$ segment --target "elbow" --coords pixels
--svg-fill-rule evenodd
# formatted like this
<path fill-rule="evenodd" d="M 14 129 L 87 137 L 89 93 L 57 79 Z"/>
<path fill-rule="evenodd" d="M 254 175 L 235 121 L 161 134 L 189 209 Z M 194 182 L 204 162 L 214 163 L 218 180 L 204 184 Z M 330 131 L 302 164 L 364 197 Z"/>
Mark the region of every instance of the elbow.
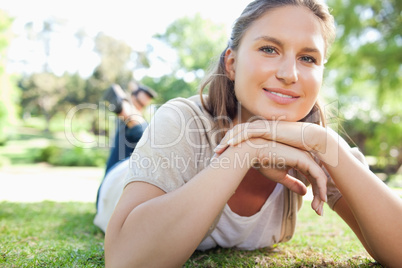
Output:
<path fill-rule="evenodd" d="M 402 254 L 400 253 L 401 245 L 397 245 L 395 244 L 387 248 L 385 248 L 380 252 L 376 252 L 373 256 L 374 259 L 380 264 L 385 267 L 393 268 L 394 267 L 401 267 L 402 261 Z"/>
<path fill-rule="evenodd" d="M 105 260 L 105 268 L 128 267 L 149 267 L 149 258 L 147 261 L 146 257 L 139 253 L 134 250 L 128 250 L 122 247 L 123 241 L 119 241 L 113 237 L 106 235 L 105 238 L 104 254 Z"/>
<path fill-rule="evenodd" d="M 392 268 L 397 268 L 401 267 L 402 259 L 401 255 L 400 254 L 397 256 L 392 256 L 391 258 L 387 257 L 382 257 L 374 259 L 380 264 L 385 267 Z"/>

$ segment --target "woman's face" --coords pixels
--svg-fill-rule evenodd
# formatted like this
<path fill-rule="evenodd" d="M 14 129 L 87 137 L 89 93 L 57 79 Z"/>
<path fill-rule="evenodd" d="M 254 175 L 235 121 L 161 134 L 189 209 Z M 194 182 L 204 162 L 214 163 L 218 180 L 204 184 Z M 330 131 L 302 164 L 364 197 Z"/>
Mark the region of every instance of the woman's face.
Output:
<path fill-rule="evenodd" d="M 320 22 L 312 12 L 304 7 L 285 6 L 268 11 L 251 25 L 244 35 L 236 52 L 230 49 L 226 52 L 226 68 L 230 79 L 235 81 L 235 94 L 241 105 L 241 117 L 236 120 L 246 121 L 254 116 L 261 116 L 268 120 L 298 121 L 307 115 L 315 104 L 322 83 L 325 45 Z"/>

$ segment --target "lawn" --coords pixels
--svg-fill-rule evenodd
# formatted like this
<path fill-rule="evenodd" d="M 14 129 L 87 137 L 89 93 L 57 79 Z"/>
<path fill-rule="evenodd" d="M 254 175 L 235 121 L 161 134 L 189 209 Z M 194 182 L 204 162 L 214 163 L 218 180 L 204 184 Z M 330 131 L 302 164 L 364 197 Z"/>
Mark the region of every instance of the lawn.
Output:
<path fill-rule="evenodd" d="M 96 206 L 92 203 L 60 203 L 56 202 L 22 203 L 0 202 L 0 267 L 104 267 L 103 239 L 104 235 L 92 222 Z M 367 254 L 355 236 L 336 214 L 326 207 L 324 217 L 319 217 L 311 210 L 309 201 L 306 201 L 299 215 L 299 220 L 295 236 L 291 241 L 280 245 L 274 248 L 251 251 L 243 251 L 219 248 L 204 252 L 195 252 L 184 267 L 378 267 Z M 64 140 L 56 135 L 47 136 L 40 132 L 29 129 L 20 129 L 19 134 L 14 135 L 12 140 L 9 140 L 6 146 L 0 147 L 0 167 L 2 160 L 7 164 L 22 164 L 33 163 L 40 150 L 52 144 L 62 147 L 68 147 Z"/>
<path fill-rule="evenodd" d="M 104 267 L 103 248 L 104 234 L 92 224 L 95 208 L 93 203 L 62 203 L 52 202 L 30 203 L 20 203 L 0 202 L 0 267 Z M 195 252 L 191 259 L 186 263 L 184 267 L 382 267 L 375 264 L 367 255 L 355 236 L 341 220 L 327 206 L 324 217 L 317 216 L 310 208 L 310 202 L 306 201 L 299 215 L 299 220 L 296 234 L 291 241 L 273 248 L 253 251 L 243 251 L 219 248 L 204 252 Z"/>

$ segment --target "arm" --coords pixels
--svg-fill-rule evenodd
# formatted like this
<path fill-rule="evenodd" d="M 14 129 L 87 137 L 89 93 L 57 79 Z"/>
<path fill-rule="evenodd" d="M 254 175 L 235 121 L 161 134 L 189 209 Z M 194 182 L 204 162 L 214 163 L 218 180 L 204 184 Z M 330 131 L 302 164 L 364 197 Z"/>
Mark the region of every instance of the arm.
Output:
<path fill-rule="evenodd" d="M 349 225 L 353 220 L 349 220 L 351 216 L 344 216 L 350 214 L 348 211 L 349 208 L 359 228 L 356 233 L 360 240 L 364 240 L 363 244 L 371 255 L 382 264 L 391 267 L 399 266 L 402 261 L 402 256 L 400 253 L 402 246 L 402 200 L 397 196 L 381 181 L 369 170 L 363 165 L 347 150 L 343 146 L 338 146 L 339 161 L 337 166 L 325 165 L 343 196 L 344 200 L 335 207 L 336 212 L 344 218 Z M 337 139 L 330 138 L 329 142 L 331 147 L 337 145 Z M 352 229 L 356 230 L 352 225 Z"/>
<path fill-rule="evenodd" d="M 369 254 L 374 258 L 376 259 L 376 258 L 367 244 L 362 234 L 359 226 L 353 214 L 348 205 L 343 197 L 341 197 L 336 203 L 334 207 L 334 211 L 344 220 L 353 231 L 356 235 Z"/>
<path fill-rule="evenodd" d="M 257 137 L 275 141 L 293 146 L 313 153 L 318 156 L 325 166 L 343 196 L 334 209 L 352 228 L 370 254 L 379 262 L 390 267 L 399 265 L 402 261 L 402 255 L 399 251 L 402 247 L 402 200 L 397 196 L 353 155 L 347 147 L 343 146 L 337 136 L 317 125 L 306 123 L 284 122 L 273 122 L 261 120 L 250 124 L 238 125 L 228 132 L 218 147 L 217 152 L 223 151 L 228 146 L 234 146 L 248 139 Z"/>
<path fill-rule="evenodd" d="M 251 166 L 251 161 L 244 165 L 236 164 L 236 157 L 250 155 L 250 160 L 259 154 L 263 154 L 262 150 L 257 150 L 250 146 L 245 146 L 229 148 L 220 157 L 183 186 L 166 194 L 156 187 L 145 183 L 133 182 L 126 187 L 107 228 L 105 240 L 105 251 L 106 267 L 140 267 L 144 266 L 151 267 L 169 267 L 182 265 L 191 255 L 202 240 L 215 219 L 228 201 Z M 299 166 L 300 170 L 313 176 L 322 181 L 326 179 L 325 174 L 316 172 L 321 169 L 311 158 L 299 157 L 305 153 L 296 153 L 297 149 L 283 145 L 266 149 L 279 154 L 285 150 L 296 151 L 286 159 L 289 166 Z"/>
<path fill-rule="evenodd" d="M 197 175 L 189 182 L 175 191 L 165 194 L 157 188 L 148 184 L 135 182 L 128 185 L 124 191 L 107 228 L 105 240 L 105 251 L 106 265 L 110 267 L 118 267 L 122 266 L 133 267 L 153 266 L 158 267 L 169 267 L 182 265 L 191 255 L 203 238 L 208 229 L 227 201 L 235 190 L 247 171 L 248 167 L 241 168 L 215 169 L 210 166 Z M 229 159 L 234 160 L 234 153 L 239 150 L 233 149 L 226 154 Z"/>

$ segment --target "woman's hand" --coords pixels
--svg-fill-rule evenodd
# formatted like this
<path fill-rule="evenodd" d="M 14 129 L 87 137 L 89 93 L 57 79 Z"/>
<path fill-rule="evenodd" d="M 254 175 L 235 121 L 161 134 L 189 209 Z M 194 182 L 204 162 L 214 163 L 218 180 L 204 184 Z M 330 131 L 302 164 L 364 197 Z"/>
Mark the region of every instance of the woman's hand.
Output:
<path fill-rule="evenodd" d="M 250 148 L 247 152 L 253 152 L 249 155 L 245 155 L 250 162 L 252 167 L 258 169 L 261 174 L 271 180 L 282 184 L 291 190 L 303 196 L 308 191 L 304 183 L 288 174 L 289 169 L 295 169 L 305 175 L 312 185 L 314 196 L 312 207 L 318 215 L 322 215 L 323 209 L 323 203 L 327 201 L 326 190 L 326 185 L 327 179 L 325 174 L 319 165 L 315 162 L 313 158 L 308 152 L 283 144 L 259 138 L 252 138 L 234 147 L 245 146 Z M 223 151 L 219 149 L 219 153 L 223 153 Z M 221 154 L 216 154 L 217 158 Z M 242 162 L 244 159 L 240 159 Z"/>
<path fill-rule="evenodd" d="M 274 141 L 285 144 L 310 152 L 325 153 L 325 141 L 322 137 L 322 131 L 326 129 L 312 123 L 294 122 L 279 121 L 257 120 L 256 121 L 239 124 L 228 131 L 215 150 L 216 154 L 221 154 L 228 146 L 234 146 L 252 138 L 261 138 Z"/>
<path fill-rule="evenodd" d="M 234 146 L 252 138 L 261 138 L 274 141 L 292 146 L 311 153 L 325 163 L 334 167 L 338 165 L 338 146 L 342 146 L 342 140 L 335 132 L 331 130 L 312 123 L 300 122 L 272 121 L 263 120 L 258 120 L 237 125 L 228 131 L 215 150 L 216 154 L 221 154 L 228 146 Z"/>
<path fill-rule="evenodd" d="M 311 184 L 313 189 L 314 198 L 312 204 L 312 208 L 320 215 L 322 215 L 323 207 L 323 202 L 327 202 L 326 191 L 326 185 L 327 179 L 322 169 L 314 160 L 309 151 L 315 152 L 320 149 L 317 137 L 319 135 L 312 135 L 314 130 L 314 126 L 322 128 L 316 125 L 300 123 L 278 122 L 260 120 L 252 123 L 240 124 L 228 131 L 215 151 L 217 155 L 221 154 L 230 146 L 237 146 L 244 142 L 257 149 L 256 166 L 263 175 L 269 179 L 281 183 L 291 190 L 301 195 L 305 194 L 307 190 L 305 185 L 299 180 L 289 175 L 288 170 L 293 168 L 304 174 Z"/>

